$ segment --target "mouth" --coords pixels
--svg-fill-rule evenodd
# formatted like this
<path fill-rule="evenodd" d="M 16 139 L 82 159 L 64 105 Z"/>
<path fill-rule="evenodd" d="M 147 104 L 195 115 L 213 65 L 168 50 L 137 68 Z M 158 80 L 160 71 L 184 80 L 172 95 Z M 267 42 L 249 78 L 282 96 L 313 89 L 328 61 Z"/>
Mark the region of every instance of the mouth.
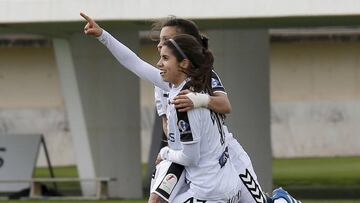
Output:
<path fill-rule="evenodd" d="M 163 70 L 161 70 L 160 75 L 163 76 L 164 76 L 166 72 Z"/>

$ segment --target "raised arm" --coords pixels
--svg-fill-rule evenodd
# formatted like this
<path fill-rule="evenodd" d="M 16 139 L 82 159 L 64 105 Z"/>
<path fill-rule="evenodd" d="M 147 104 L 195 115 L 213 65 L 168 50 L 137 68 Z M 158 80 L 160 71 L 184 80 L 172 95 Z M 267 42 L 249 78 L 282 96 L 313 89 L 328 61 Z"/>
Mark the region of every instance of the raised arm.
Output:
<path fill-rule="evenodd" d="M 84 28 L 84 33 L 91 36 L 97 37 L 100 42 L 104 44 L 113 55 L 117 59 L 119 63 L 142 79 L 147 80 L 152 83 L 156 86 L 166 91 L 169 91 L 169 87 L 168 83 L 163 81 L 160 74 L 160 70 L 159 70 L 141 59 L 133 52 L 127 47 L 120 42 L 107 32 L 100 27 L 95 21 L 84 13 L 79 13 L 87 22 Z"/>

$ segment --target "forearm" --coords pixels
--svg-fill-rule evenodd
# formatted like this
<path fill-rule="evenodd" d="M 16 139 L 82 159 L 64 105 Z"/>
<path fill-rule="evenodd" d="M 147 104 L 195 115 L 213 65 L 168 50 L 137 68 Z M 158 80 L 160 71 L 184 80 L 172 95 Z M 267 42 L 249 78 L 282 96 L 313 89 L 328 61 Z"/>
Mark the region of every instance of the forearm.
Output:
<path fill-rule="evenodd" d="M 163 131 L 167 138 L 168 136 L 167 123 L 167 119 L 166 115 L 163 115 L 161 116 L 162 124 Z"/>
<path fill-rule="evenodd" d="M 139 77 L 153 83 L 156 86 L 166 91 L 169 91 L 169 84 L 163 81 L 160 74 L 160 70 L 147 63 L 141 59 L 133 52 L 127 47 L 117 40 L 114 37 L 104 30 L 103 31 L 100 37 L 98 37 L 98 40 L 105 45 L 117 60 L 126 68 L 131 71 Z"/>
<path fill-rule="evenodd" d="M 183 144 L 183 149 L 181 150 L 174 150 L 167 147 L 163 148 L 159 153 L 160 155 L 163 160 L 167 160 L 185 166 L 189 166 L 196 165 L 200 159 L 200 144 L 198 141 L 197 143 L 187 144 Z"/>
<path fill-rule="evenodd" d="M 214 96 L 210 96 L 210 97 L 207 108 L 213 110 L 213 111 L 218 113 L 227 114 L 231 112 L 231 105 L 229 100 L 226 94 L 222 93 L 215 93 Z"/>

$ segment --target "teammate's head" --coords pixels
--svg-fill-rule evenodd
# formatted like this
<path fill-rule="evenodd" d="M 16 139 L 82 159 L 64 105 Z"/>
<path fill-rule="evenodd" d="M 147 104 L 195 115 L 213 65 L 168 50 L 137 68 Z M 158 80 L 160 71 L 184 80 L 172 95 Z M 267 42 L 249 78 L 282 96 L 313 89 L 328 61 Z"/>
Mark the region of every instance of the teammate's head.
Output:
<path fill-rule="evenodd" d="M 210 78 L 211 73 L 214 60 L 212 53 L 207 49 L 200 45 L 196 38 L 190 35 L 186 34 L 181 34 L 173 37 L 165 41 L 164 42 L 161 48 L 160 55 L 161 56 L 158 65 L 161 71 L 164 80 L 171 83 L 176 84 L 180 83 L 186 78 L 190 78 L 189 84 L 193 91 L 198 92 L 205 91 L 211 93 Z"/>
<path fill-rule="evenodd" d="M 200 32 L 197 26 L 193 21 L 174 17 L 173 15 L 165 20 L 161 21 L 158 22 L 153 25 L 153 29 L 156 30 L 156 29 L 160 30 L 159 42 L 157 46 L 159 52 L 161 48 L 166 40 L 175 36 L 175 35 L 182 34 L 187 34 L 193 36 L 204 48 L 208 49 L 208 38 L 200 33 Z"/>

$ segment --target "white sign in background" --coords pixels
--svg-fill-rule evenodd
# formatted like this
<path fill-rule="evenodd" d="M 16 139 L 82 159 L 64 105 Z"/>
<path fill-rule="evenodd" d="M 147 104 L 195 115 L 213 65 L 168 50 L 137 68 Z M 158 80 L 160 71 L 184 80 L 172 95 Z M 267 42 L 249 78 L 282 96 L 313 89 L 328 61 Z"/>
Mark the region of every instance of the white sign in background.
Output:
<path fill-rule="evenodd" d="M 41 135 L 0 135 L 0 188 L 0 192 L 15 192 L 29 187 L 30 183 L 23 182 L 13 183 L 5 183 L 6 180 L 28 180 L 32 178 L 34 170 L 38 155 L 41 139 Z M 4 181 L 3 184 L 1 181 Z"/>

